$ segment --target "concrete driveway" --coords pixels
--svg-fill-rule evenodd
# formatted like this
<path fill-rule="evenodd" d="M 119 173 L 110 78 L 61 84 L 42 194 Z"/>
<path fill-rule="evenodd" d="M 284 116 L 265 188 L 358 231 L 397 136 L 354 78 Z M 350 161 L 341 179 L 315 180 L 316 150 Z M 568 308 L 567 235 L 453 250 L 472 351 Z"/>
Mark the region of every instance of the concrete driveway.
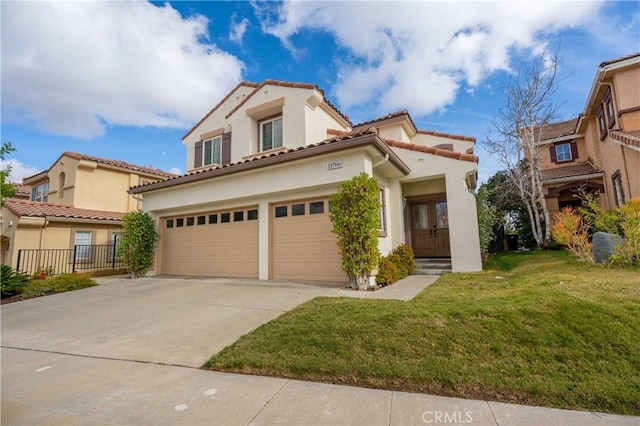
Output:
<path fill-rule="evenodd" d="M 2 328 L 1 342 L 4 348 L 27 349 L 112 359 L 137 361 L 193 367 L 200 367 L 208 358 L 250 331 L 306 301 L 318 296 L 335 294 L 341 286 L 337 284 L 317 285 L 292 283 L 262 282 L 254 280 L 147 278 L 133 280 L 125 278 L 102 278 L 102 285 L 84 290 L 39 298 L 1 306 Z"/>

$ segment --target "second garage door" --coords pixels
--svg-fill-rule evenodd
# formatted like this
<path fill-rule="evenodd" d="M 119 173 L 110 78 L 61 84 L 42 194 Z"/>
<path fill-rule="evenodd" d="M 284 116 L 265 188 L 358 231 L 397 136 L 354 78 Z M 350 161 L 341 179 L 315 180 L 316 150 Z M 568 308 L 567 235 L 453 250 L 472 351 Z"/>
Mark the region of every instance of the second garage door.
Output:
<path fill-rule="evenodd" d="M 162 220 L 161 260 L 160 273 L 164 275 L 250 278 L 258 278 L 258 210 L 254 208 L 241 209 L 200 213 L 166 218 Z"/>
<path fill-rule="evenodd" d="M 336 236 L 331 232 L 332 226 L 329 216 L 329 203 L 327 199 L 322 200 L 296 201 L 276 204 L 271 207 L 272 239 L 272 249 L 271 278 L 279 280 L 289 280 L 346 282 L 347 278 L 341 268 L 341 257 L 336 242 Z"/>

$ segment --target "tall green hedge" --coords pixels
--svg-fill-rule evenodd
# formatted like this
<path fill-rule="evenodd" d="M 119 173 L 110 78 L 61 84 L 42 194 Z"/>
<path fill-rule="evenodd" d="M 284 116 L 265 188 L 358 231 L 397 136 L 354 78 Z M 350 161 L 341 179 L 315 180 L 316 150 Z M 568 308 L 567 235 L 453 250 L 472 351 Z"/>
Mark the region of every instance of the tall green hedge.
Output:
<path fill-rule="evenodd" d="M 156 224 L 153 218 L 147 213 L 139 211 L 135 211 L 126 214 L 123 219 L 123 231 L 118 248 L 118 255 L 122 256 L 126 266 L 134 278 L 144 274 L 153 264 L 153 259 L 155 247 L 158 237 L 156 230 Z"/>
<path fill-rule="evenodd" d="M 379 189 L 376 179 L 363 172 L 359 175 L 341 184 L 338 192 L 332 196 L 330 215 L 333 226 L 333 231 L 337 236 L 338 244 L 342 257 L 342 268 L 348 276 L 351 288 L 363 290 L 369 289 L 369 279 L 373 270 L 377 268 L 379 259 L 378 242 L 379 214 L 380 204 L 378 197 Z"/>

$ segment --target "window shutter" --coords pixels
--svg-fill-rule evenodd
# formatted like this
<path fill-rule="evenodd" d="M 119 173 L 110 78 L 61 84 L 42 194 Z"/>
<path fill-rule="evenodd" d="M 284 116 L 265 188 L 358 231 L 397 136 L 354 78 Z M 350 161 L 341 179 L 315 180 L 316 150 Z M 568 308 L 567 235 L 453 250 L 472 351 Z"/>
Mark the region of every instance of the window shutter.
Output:
<path fill-rule="evenodd" d="M 195 146 L 194 163 L 194 168 L 197 168 L 202 166 L 203 145 L 203 141 L 198 141 L 200 142 L 196 142 Z"/>
<path fill-rule="evenodd" d="M 227 165 L 231 163 L 231 132 L 222 134 L 222 147 L 221 145 L 222 152 L 221 156 L 222 160 L 222 165 Z"/>
<path fill-rule="evenodd" d="M 578 160 L 578 154 L 577 143 L 572 141 L 570 144 L 572 161 L 573 160 L 576 161 Z"/>
<path fill-rule="evenodd" d="M 557 163 L 557 157 L 556 150 L 554 145 L 553 145 L 549 147 L 550 151 L 550 156 L 551 160 L 553 163 Z"/>

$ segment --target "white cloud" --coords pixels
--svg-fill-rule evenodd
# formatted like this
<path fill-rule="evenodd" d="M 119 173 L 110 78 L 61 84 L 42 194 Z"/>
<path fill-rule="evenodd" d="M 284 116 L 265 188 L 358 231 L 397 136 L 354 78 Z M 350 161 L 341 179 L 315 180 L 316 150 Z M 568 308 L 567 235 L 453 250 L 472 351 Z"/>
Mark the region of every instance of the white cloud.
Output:
<path fill-rule="evenodd" d="M 241 78 L 244 64 L 235 57 L 222 51 L 208 41 L 207 18 L 197 15 L 185 19 L 168 4 L 159 7 L 143 1 L 133 2 L 5 2 L 2 7 L 2 105 L 4 120 L 26 123 L 53 134 L 90 138 L 104 134 L 107 126 L 121 125 L 187 128 L 207 111 L 215 100 L 222 98 Z"/>
<path fill-rule="evenodd" d="M 456 96 L 463 84 L 474 89 L 489 75 L 498 70 L 509 71 L 513 55 L 540 52 L 545 46 L 544 37 L 570 27 L 585 25 L 595 19 L 601 6 L 598 2 L 577 3 L 552 1 L 531 3 L 511 2 L 296 2 L 278 5 L 259 3 L 253 4 L 264 31 L 280 38 L 282 42 L 295 56 L 297 47 L 293 41 L 294 36 L 305 30 L 326 32 L 333 35 L 338 45 L 347 50 L 349 58 L 335 58 L 339 63 L 338 79 L 333 89 L 341 108 L 364 108 L 382 113 L 407 108 L 416 115 L 426 115 L 440 110 L 455 101 Z"/>
<path fill-rule="evenodd" d="M 38 173 L 40 170 L 33 166 L 27 165 L 16 159 L 10 159 L 2 162 L 1 166 L 3 170 L 7 165 L 11 167 L 10 173 L 8 177 L 8 181 L 13 182 L 21 183 L 24 178 L 32 176 Z"/>
<path fill-rule="evenodd" d="M 184 173 L 181 168 L 177 167 L 174 167 L 170 169 L 169 172 L 170 173 L 178 175 L 180 175 L 184 174 Z"/>
<path fill-rule="evenodd" d="M 242 39 L 250 23 L 247 18 L 243 18 L 238 23 L 237 19 L 237 15 L 233 14 L 231 18 L 231 24 L 229 34 L 229 39 L 234 42 L 238 44 L 242 44 Z"/>

